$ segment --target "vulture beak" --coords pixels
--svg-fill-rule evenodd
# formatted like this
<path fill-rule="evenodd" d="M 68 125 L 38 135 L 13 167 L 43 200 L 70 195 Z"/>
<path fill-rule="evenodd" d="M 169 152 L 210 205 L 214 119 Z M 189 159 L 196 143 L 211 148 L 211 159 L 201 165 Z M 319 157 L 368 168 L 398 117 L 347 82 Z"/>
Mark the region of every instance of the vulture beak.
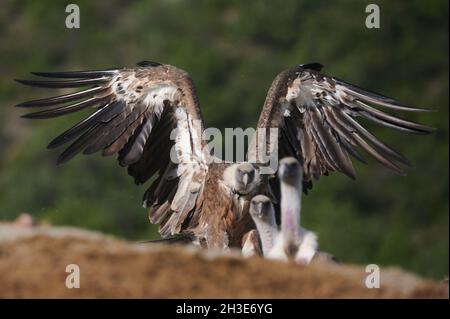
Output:
<path fill-rule="evenodd" d="M 248 174 L 244 174 L 242 178 L 242 182 L 245 188 L 247 186 L 249 178 Z"/>

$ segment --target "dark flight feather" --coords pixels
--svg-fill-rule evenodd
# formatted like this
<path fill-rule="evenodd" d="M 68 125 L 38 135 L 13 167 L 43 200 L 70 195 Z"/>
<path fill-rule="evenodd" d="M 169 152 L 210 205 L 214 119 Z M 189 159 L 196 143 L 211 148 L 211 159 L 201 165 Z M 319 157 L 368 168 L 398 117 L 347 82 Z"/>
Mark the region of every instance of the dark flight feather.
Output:
<path fill-rule="evenodd" d="M 136 63 L 137 66 L 144 67 L 157 67 L 162 65 L 162 64 L 157 62 L 151 61 L 143 61 Z"/>
<path fill-rule="evenodd" d="M 17 79 L 16 81 L 20 83 L 25 85 L 38 87 L 49 88 L 73 88 L 85 86 L 96 85 L 100 85 L 111 80 L 105 76 L 100 78 L 76 79 L 75 80 L 53 81 L 31 80 L 23 80 Z"/>
<path fill-rule="evenodd" d="M 89 79 L 102 77 L 106 77 L 111 76 L 119 72 L 118 71 L 117 69 L 111 69 L 109 70 L 101 70 L 83 71 L 79 71 L 57 72 L 30 72 L 31 74 L 42 77 L 57 78 L 89 78 Z"/>
<path fill-rule="evenodd" d="M 94 94 L 102 92 L 107 89 L 104 87 L 94 87 L 87 90 L 82 91 L 63 95 L 54 97 L 24 102 L 16 105 L 18 107 L 45 107 L 63 103 L 69 102 L 91 96 Z"/>
<path fill-rule="evenodd" d="M 102 122 L 106 122 L 110 120 L 121 112 L 126 105 L 124 101 L 117 101 L 109 104 L 98 110 L 87 118 L 78 123 L 74 126 L 61 134 L 54 139 L 49 143 L 48 148 L 51 149 L 62 145 L 68 142 L 73 139 L 79 135 L 84 131 L 88 129 L 97 123 Z"/>
<path fill-rule="evenodd" d="M 100 99 L 94 98 L 90 98 L 90 99 L 77 103 L 70 105 L 54 108 L 43 111 L 25 114 L 21 116 L 24 118 L 37 119 L 44 119 L 56 117 L 64 115 L 78 111 L 90 106 L 92 106 L 98 103 Z"/>

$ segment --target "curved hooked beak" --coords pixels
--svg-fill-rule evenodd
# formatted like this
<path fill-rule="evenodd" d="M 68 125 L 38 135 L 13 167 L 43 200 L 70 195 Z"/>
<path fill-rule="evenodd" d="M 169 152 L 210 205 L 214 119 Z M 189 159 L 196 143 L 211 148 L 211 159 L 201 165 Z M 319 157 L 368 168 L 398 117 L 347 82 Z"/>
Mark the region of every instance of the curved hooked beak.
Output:
<path fill-rule="evenodd" d="M 244 174 L 244 176 L 242 178 L 242 182 L 245 188 L 247 186 L 249 178 L 248 174 Z"/>

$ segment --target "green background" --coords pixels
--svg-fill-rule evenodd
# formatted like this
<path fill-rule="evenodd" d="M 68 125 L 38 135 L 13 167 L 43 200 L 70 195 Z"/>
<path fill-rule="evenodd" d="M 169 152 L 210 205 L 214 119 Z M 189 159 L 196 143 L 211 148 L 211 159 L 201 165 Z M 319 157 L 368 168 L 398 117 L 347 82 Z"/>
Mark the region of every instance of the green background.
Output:
<path fill-rule="evenodd" d="M 152 60 L 175 65 L 188 71 L 196 83 L 206 127 L 247 127 L 255 125 L 268 88 L 277 73 L 296 64 L 316 61 L 325 65 L 324 72 L 398 99 L 408 105 L 435 109 L 439 112 L 423 114 L 406 114 L 409 119 L 421 121 L 438 129 L 430 136 L 405 135 L 383 128 L 368 125 L 376 135 L 409 157 L 416 166 L 404 177 L 395 175 L 370 160 L 368 166 L 357 164 L 358 180 L 354 182 L 339 174 L 321 179 L 303 202 L 303 219 L 305 227 L 318 231 L 321 249 L 332 253 L 345 262 L 397 265 L 427 276 L 442 278 L 448 274 L 449 235 L 448 230 L 448 135 L 448 1 L 376 1 L 381 10 L 381 29 L 369 29 L 365 27 L 367 1 L 153 1 L 76 1 L 81 10 L 81 29 L 65 29 L 65 6 L 71 2 L 2 0 L 0 16 L 0 220 L 12 219 L 24 211 L 56 225 L 73 225 L 102 231 L 135 240 L 157 238 L 156 227 L 148 223 L 146 211 L 141 207 L 141 198 L 147 185 L 136 187 L 124 169 L 119 168 L 115 159 L 95 155 L 78 157 L 66 165 L 55 167 L 58 152 L 44 149 L 51 138 L 89 113 L 78 114 L 47 121 L 31 121 L 19 118 L 24 110 L 12 107 L 19 102 L 49 96 L 52 92 L 20 86 L 12 79 L 28 77 L 28 71 L 92 69 L 131 66 L 137 61 Z"/>

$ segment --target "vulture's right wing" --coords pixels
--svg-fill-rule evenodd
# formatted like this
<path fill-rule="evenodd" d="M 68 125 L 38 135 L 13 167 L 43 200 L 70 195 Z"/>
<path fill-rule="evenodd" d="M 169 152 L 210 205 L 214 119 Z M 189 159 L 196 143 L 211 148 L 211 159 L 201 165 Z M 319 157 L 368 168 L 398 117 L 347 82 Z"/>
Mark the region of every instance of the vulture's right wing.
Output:
<path fill-rule="evenodd" d="M 104 156 L 118 154 L 119 165 L 128 167 L 129 174 L 133 176 L 137 184 L 144 183 L 156 173 L 159 175 L 144 196 L 144 204 L 150 208 L 150 219 L 152 223 L 161 223 L 160 232 L 163 237 L 179 233 L 189 228 L 191 221 L 201 206 L 198 199 L 202 189 L 207 169 L 201 136 L 203 129 L 201 114 L 192 81 L 186 72 L 169 65 L 164 65 L 153 62 L 141 62 L 136 68 L 95 71 L 57 72 L 36 72 L 35 75 L 58 79 L 53 81 L 31 80 L 18 80 L 21 84 L 50 88 L 65 88 L 86 87 L 83 90 L 54 97 L 21 103 L 18 107 L 50 107 L 45 110 L 24 115 L 25 118 L 45 119 L 64 115 L 94 106 L 95 112 L 57 137 L 47 147 L 54 148 L 72 142 L 58 158 L 58 164 L 69 160 L 79 153 L 89 154 L 101 151 Z"/>

